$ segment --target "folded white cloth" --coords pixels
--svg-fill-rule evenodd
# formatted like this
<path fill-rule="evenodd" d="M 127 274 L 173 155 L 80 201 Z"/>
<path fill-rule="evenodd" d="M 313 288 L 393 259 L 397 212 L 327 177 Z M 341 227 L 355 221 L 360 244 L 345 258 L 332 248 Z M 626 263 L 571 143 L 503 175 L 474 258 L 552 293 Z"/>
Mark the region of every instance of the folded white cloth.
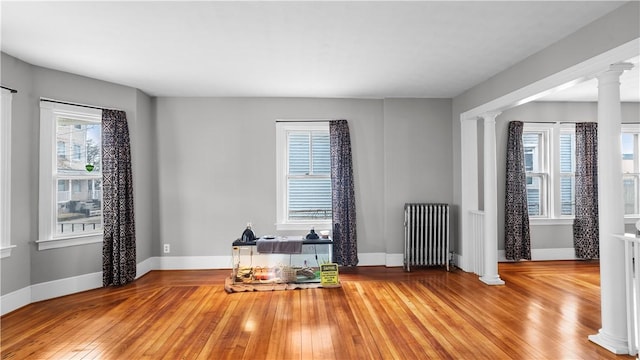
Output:
<path fill-rule="evenodd" d="M 262 238 L 256 241 L 257 249 L 258 253 L 290 254 L 297 254 L 302 253 L 302 239 L 286 239 L 279 237 L 274 239 L 264 239 Z"/>

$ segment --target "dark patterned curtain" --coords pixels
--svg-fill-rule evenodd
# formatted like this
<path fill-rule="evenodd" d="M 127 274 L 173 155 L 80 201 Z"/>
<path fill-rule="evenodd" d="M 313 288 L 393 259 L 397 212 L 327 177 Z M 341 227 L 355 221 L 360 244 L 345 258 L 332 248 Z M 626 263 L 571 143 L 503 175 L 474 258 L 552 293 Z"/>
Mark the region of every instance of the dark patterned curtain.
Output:
<path fill-rule="evenodd" d="M 104 240 L 103 245 L 103 286 L 118 285 L 123 285 L 134 280 L 136 275 L 136 256 L 133 187 L 131 163 L 129 131 L 125 112 L 117 110 L 102 110 L 102 151 Z"/>
<path fill-rule="evenodd" d="M 599 258 L 599 231 L 598 214 L 597 147 L 597 123 L 577 123 L 575 128 L 576 144 L 575 196 L 575 216 L 573 226 L 574 245 L 577 259 L 590 259 Z"/>
<path fill-rule="evenodd" d="M 356 226 L 356 218 L 351 146 L 349 128 L 346 120 L 331 120 L 330 125 L 331 182 L 332 188 L 333 239 L 334 243 L 333 260 L 337 264 L 345 266 L 354 266 L 358 265 Z"/>
<path fill-rule="evenodd" d="M 505 223 L 505 247 L 506 259 L 517 261 L 523 259 L 531 260 L 531 253 L 529 221 L 526 185 L 526 176 L 524 160 L 524 150 L 522 137 L 523 133 L 523 123 L 519 121 L 510 121 L 508 129 L 506 172 Z"/>

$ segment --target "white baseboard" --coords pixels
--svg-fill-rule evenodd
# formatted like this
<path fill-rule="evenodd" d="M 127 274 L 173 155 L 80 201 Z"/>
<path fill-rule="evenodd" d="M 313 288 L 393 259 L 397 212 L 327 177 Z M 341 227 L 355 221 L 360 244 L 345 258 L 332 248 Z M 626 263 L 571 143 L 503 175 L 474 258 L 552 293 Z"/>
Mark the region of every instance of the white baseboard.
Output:
<path fill-rule="evenodd" d="M 394 267 L 403 266 L 403 254 L 399 254 L 375 253 L 359 253 L 358 256 L 359 261 L 357 266 L 379 266 Z"/>
<path fill-rule="evenodd" d="M 152 258 L 148 258 L 137 264 L 136 277 L 136 279 L 139 278 L 144 275 L 151 271 L 159 268 L 159 264 L 158 257 L 150 257 Z"/>
<path fill-rule="evenodd" d="M 532 249 L 531 252 L 532 261 L 542 261 L 565 260 L 576 260 L 575 252 L 575 248 L 548 248 L 546 249 Z M 511 261 L 506 259 L 505 250 L 498 250 L 498 262 L 506 262 Z"/>
<path fill-rule="evenodd" d="M 368 266 L 385 265 L 386 261 L 386 253 L 358 253 L 358 266 Z"/>
<path fill-rule="evenodd" d="M 31 303 L 31 287 L 26 287 L 4 295 L 0 299 L 0 315 L 4 315 L 20 308 Z"/>
<path fill-rule="evenodd" d="M 158 265 L 157 270 L 187 270 L 210 269 L 232 269 L 232 261 L 231 256 L 163 256 L 158 258 Z"/>
<path fill-rule="evenodd" d="M 403 267 L 404 265 L 404 254 L 400 253 L 399 254 L 395 254 L 391 253 L 393 254 L 386 254 L 385 266 L 388 267 Z"/>
<path fill-rule="evenodd" d="M 61 279 L 37 284 L 31 285 L 31 302 L 35 302 L 49 299 L 101 287 L 103 281 L 102 272 L 97 272 L 95 273 L 85 274 L 68 278 Z"/>
<path fill-rule="evenodd" d="M 102 287 L 102 272 L 97 272 L 32 285 L 18 290 L 0 297 L 0 315 L 4 315 L 18 309 L 31 303 L 68 295 L 97 288 Z M 158 258 L 148 258 L 137 265 L 137 270 L 136 279 L 152 270 L 157 269 Z"/>

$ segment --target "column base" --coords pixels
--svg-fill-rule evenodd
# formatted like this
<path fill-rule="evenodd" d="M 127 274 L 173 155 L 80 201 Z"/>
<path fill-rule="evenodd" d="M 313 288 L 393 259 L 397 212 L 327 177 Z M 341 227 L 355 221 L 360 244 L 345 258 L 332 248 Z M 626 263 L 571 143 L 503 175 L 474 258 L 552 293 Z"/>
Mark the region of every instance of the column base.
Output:
<path fill-rule="evenodd" d="M 615 354 L 629 354 L 629 345 L 627 340 L 613 337 L 604 333 L 602 329 L 600 329 L 598 334 L 594 335 L 589 335 L 588 339 L 594 343 L 602 347 Z"/>
<path fill-rule="evenodd" d="M 506 283 L 501 279 L 500 279 L 499 275 L 493 275 L 489 276 L 483 276 L 478 279 L 488 285 L 503 285 Z"/>

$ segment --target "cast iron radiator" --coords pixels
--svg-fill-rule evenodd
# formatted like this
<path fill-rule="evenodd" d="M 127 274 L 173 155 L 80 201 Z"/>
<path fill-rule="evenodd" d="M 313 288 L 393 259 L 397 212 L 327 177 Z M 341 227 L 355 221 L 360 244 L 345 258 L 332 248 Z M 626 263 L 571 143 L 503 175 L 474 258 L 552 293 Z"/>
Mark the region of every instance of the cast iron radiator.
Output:
<path fill-rule="evenodd" d="M 404 223 L 405 230 L 404 245 L 404 267 L 405 271 L 410 271 L 412 266 L 446 266 L 446 270 L 449 271 L 449 204 L 406 203 L 404 209 L 405 218 Z"/>

